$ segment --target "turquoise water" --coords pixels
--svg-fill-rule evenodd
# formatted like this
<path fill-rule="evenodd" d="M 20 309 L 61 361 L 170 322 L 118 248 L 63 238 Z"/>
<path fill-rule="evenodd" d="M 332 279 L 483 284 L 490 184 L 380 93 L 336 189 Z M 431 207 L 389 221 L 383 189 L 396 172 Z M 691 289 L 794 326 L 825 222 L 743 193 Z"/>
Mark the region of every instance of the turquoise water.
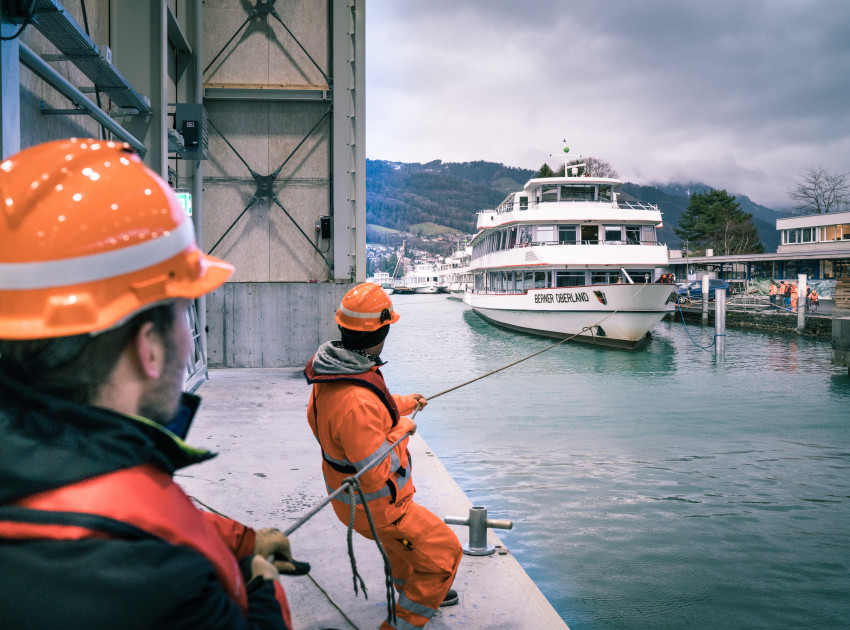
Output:
<path fill-rule="evenodd" d="M 850 628 L 850 381 L 846 369 L 830 366 L 830 341 L 728 330 L 725 361 L 693 345 L 682 323 L 661 322 L 644 348 L 632 352 L 568 343 L 497 374 L 437 398 L 415 419 L 422 435 L 475 505 L 487 506 L 489 518 L 514 520 L 514 530 L 496 532 L 573 630 L 629 628 Z M 402 320 L 394 325 L 382 357 L 390 362 L 383 370 L 392 392 L 432 395 L 551 345 L 552 341 L 493 328 L 461 304 L 438 296 L 393 296 Z M 689 327 L 696 343 L 710 345 L 714 329 Z"/>

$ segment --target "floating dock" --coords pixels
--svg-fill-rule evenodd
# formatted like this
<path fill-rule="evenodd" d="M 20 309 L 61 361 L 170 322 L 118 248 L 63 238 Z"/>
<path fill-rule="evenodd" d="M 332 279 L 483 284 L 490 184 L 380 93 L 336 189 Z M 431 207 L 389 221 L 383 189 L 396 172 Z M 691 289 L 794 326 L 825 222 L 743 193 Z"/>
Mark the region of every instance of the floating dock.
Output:
<path fill-rule="evenodd" d="M 299 368 L 210 370 L 209 378 L 197 392 L 204 399 L 187 440 L 190 444 L 217 452 L 218 458 L 181 471 L 174 479 L 196 500 L 223 514 L 257 528 L 273 526 L 285 531 L 327 496 L 321 470 L 320 450 L 307 424 L 306 411 L 310 390 Z M 354 534 L 353 539 L 357 569 L 368 588 L 368 599 L 355 594 L 346 538 L 347 530 L 328 505 L 290 535 L 294 558 L 312 563 L 310 576 L 281 577 L 292 611 L 294 630 L 346 629 L 376 629 L 387 614 L 382 559 L 375 543 Z M 459 605 L 441 608 L 426 628 L 432 630 L 454 628 L 568 630 L 567 625 L 491 529 L 487 529 L 487 544 L 497 547 L 495 554 L 483 556 L 464 555 L 454 585 L 460 596 Z M 410 441 L 417 501 L 440 516 L 468 517 L 471 503 L 418 433 Z M 463 546 L 469 543 L 468 527 L 451 525 Z M 423 426 L 427 421 L 427 409 L 416 418 Z M 497 513 L 488 513 L 490 520 L 503 518 Z"/>

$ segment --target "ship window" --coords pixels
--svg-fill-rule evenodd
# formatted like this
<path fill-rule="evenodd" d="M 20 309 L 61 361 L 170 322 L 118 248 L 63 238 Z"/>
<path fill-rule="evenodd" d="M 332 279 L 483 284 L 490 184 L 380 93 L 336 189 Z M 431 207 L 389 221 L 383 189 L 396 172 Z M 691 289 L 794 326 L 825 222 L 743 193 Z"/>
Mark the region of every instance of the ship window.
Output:
<path fill-rule="evenodd" d="M 532 226 L 528 225 L 520 226 L 520 246 L 529 246 L 532 241 Z"/>
<path fill-rule="evenodd" d="M 605 241 L 613 241 L 618 242 L 622 240 L 622 228 L 619 226 L 605 226 Z"/>
<path fill-rule="evenodd" d="M 585 273 L 582 271 L 556 271 L 556 287 L 561 288 L 565 287 L 582 286 L 585 282 Z"/>
<path fill-rule="evenodd" d="M 519 199 L 519 207 L 520 211 L 523 211 L 528 209 L 528 197 L 526 196 L 520 196 Z"/>
<path fill-rule="evenodd" d="M 593 185 L 560 185 L 560 197 L 561 201 L 593 201 L 595 197 L 595 193 L 596 187 Z"/>
<path fill-rule="evenodd" d="M 581 239 L 583 244 L 597 244 L 599 236 L 599 230 L 597 225 L 582 225 L 581 228 Z"/>
<path fill-rule="evenodd" d="M 517 235 L 517 231 L 516 227 L 511 227 L 509 230 L 509 240 L 508 247 L 513 249 L 516 245 Z"/>
<path fill-rule="evenodd" d="M 612 201 L 612 186 L 603 185 L 598 187 L 598 195 L 597 199 L 600 201 Z"/>
<path fill-rule="evenodd" d="M 537 226 L 537 235 L 536 242 L 543 243 L 549 243 L 555 241 L 555 227 L 550 225 L 551 226 Z"/>
<path fill-rule="evenodd" d="M 620 275 L 619 271 L 593 271 L 591 274 L 591 284 L 614 284 L 618 283 L 620 279 Z"/>
<path fill-rule="evenodd" d="M 526 271 L 524 274 L 524 290 L 528 290 L 534 287 L 534 272 L 530 271 Z"/>
<path fill-rule="evenodd" d="M 641 283 L 651 283 L 653 274 L 652 270 L 629 270 L 628 273 L 634 283 L 640 284 Z M 623 279 L 622 282 L 626 282 Z"/>
<path fill-rule="evenodd" d="M 640 244 L 640 226 L 626 226 L 626 240 L 628 244 Z"/>
<path fill-rule="evenodd" d="M 656 244 L 656 232 L 654 226 L 642 226 L 642 242 L 646 244 Z"/>
<path fill-rule="evenodd" d="M 514 275 L 514 285 L 513 290 L 517 292 L 523 292 L 523 272 L 517 271 Z"/>
<path fill-rule="evenodd" d="M 542 192 L 541 201 L 544 202 L 553 202 L 558 200 L 558 186 L 553 184 L 546 184 L 541 186 L 541 194 Z"/>
<path fill-rule="evenodd" d="M 548 272 L 534 272 L 534 284 L 535 288 L 548 288 Z"/>
<path fill-rule="evenodd" d="M 578 226 L 559 226 L 558 230 L 559 234 L 559 243 L 564 244 L 575 244 L 577 239 L 576 228 Z"/>

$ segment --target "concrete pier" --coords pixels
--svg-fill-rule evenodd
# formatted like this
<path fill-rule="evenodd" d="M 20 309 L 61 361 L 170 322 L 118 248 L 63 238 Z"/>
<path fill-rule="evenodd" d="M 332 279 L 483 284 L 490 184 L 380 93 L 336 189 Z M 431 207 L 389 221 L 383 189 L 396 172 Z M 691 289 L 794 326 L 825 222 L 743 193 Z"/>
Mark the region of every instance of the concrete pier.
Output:
<path fill-rule="evenodd" d="M 188 437 L 188 443 L 218 452 L 219 457 L 181 472 L 175 478 L 190 495 L 219 512 L 258 528 L 272 526 L 285 530 L 327 496 L 320 467 L 321 454 L 305 418 L 310 389 L 298 368 L 211 369 L 209 380 L 196 392 L 204 399 Z M 374 543 L 355 534 L 353 540 L 358 571 L 366 582 L 368 599 L 353 592 L 352 571 L 347 551 L 346 530 L 329 505 L 290 536 L 294 558 L 312 563 L 310 576 L 281 578 L 293 613 L 294 630 L 377 628 L 386 616 L 383 562 Z M 496 547 L 494 555 L 478 556 L 464 555 L 454 585 L 461 598 L 458 605 L 441 609 L 427 626 L 430 630 L 454 628 L 568 630 L 564 622 L 494 532 L 487 529 L 487 543 Z M 417 501 L 441 517 L 467 515 L 471 503 L 418 433 L 410 441 Z M 462 545 L 468 543 L 468 527 L 452 526 Z M 416 416 L 417 425 L 424 426 L 427 422 L 427 409 Z M 499 519 L 502 515 L 490 512 L 490 518 Z"/>

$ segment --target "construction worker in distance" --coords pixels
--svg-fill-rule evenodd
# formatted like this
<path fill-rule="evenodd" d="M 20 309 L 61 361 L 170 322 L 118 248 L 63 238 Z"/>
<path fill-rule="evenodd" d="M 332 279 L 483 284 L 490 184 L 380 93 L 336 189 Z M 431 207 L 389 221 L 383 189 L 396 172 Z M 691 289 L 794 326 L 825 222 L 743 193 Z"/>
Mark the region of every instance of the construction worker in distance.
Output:
<path fill-rule="evenodd" d="M 790 303 L 791 309 L 795 314 L 797 311 L 799 296 L 799 291 L 797 283 L 791 283 L 789 291 L 790 299 Z"/>
<path fill-rule="evenodd" d="M 320 445 L 323 459 L 322 468 L 329 494 L 341 487 L 343 480 L 358 473 L 377 458 L 379 462 L 359 478 L 379 538 L 390 559 L 394 584 L 398 592 L 397 625 L 385 620 L 380 629 L 407 629 L 424 627 L 439 607 L 457 603 L 458 595 L 451 587 L 462 556 L 462 548 L 454 532 L 439 518 L 413 500 L 415 490 L 411 475 L 411 464 L 407 437 L 391 450 L 390 446 L 417 427 L 406 415 L 428 403 L 419 393 L 403 396 L 389 393 L 379 367 L 385 364 L 380 357 L 390 326 L 400 318 L 386 292 L 376 283 L 363 283 L 352 289 L 343 297 L 335 318 L 341 333 L 341 340 L 325 342 L 310 360 L 303 372 L 313 386 L 307 414 L 309 424 Z M 339 519 L 347 525 L 350 513 L 349 493 L 342 492 L 331 502 Z M 365 510 L 357 496 L 354 528 L 363 536 L 372 538 Z"/>
<path fill-rule="evenodd" d="M 192 300 L 225 283 L 234 267 L 199 251 L 192 226 L 171 189 L 124 143 L 71 139 L 46 143 L 24 150 L 0 164 L 0 544 L 0 628 L 55 629 L 279 629 L 292 628 L 289 609 L 277 574 L 294 571 L 287 538 L 276 529 L 254 530 L 231 520 L 200 511 L 172 479 L 173 471 L 215 456 L 190 446 L 166 428 L 179 412 L 192 340 L 186 312 Z"/>
<path fill-rule="evenodd" d="M 775 283 L 771 280 L 769 284 L 769 300 L 771 307 L 775 307 L 776 303 L 777 287 Z"/>

